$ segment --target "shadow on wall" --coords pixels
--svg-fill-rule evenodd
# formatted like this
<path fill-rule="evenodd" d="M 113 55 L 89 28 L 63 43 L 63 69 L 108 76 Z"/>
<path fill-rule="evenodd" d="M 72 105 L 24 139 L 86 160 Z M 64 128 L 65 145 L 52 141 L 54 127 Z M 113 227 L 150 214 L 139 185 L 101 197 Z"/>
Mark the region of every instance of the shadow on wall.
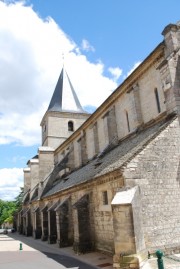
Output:
<path fill-rule="evenodd" d="M 178 96 L 179 98 L 180 94 L 180 55 L 178 56 L 177 65 L 175 77 L 175 81 L 174 84 L 176 92 L 175 91 L 176 96 Z M 179 183 L 180 186 L 180 161 L 179 159 L 177 174 L 177 179 L 176 179 Z M 179 113 L 178 114 L 179 124 L 180 122 L 180 107 L 178 110 Z"/>
<path fill-rule="evenodd" d="M 180 97 L 180 55 L 178 55 L 177 64 L 175 77 L 174 86 L 175 97 L 177 101 L 178 102 L 177 105 L 178 113 L 179 123 L 180 121 L 180 108 L 179 103 L 178 105 L 179 102 L 178 101 Z"/>
<path fill-rule="evenodd" d="M 176 177 L 177 183 L 178 181 L 180 186 L 180 160 L 179 160 L 177 172 L 177 179 Z M 180 119 L 179 118 L 179 120 L 180 120 Z"/>

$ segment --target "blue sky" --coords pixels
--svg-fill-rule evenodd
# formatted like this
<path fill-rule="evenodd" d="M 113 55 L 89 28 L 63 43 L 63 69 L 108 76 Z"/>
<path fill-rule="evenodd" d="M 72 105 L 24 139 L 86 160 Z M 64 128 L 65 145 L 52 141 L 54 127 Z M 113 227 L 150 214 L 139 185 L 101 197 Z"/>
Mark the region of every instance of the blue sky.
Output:
<path fill-rule="evenodd" d="M 41 135 L 40 122 L 46 110 L 62 67 L 62 54 L 64 54 L 65 67 L 69 75 L 82 105 L 87 108 L 92 109 L 100 105 L 127 76 L 163 39 L 161 33 L 166 25 L 170 23 L 176 23 L 180 18 L 180 0 L 174 0 L 145 0 L 127 1 L 119 0 L 28 0 L 23 2 L 17 1 L 0 1 L 0 70 L 1 74 L 0 85 L 0 199 L 11 200 L 16 197 L 23 183 L 23 176 L 22 169 L 26 167 L 27 160 L 37 154 L 38 147 L 41 143 Z"/>
<path fill-rule="evenodd" d="M 105 66 L 118 65 L 123 66 L 124 72 L 128 72 L 132 66 L 133 63 L 145 58 L 150 51 L 162 40 L 161 33 L 166 24 L 173 23 L 179 20 L 179 10 L 180 4 L 178 0 L 173 1 L 165 0 L 145 0 L 147 1 L 139 0 L 134 1 L 132 0 L 85 0 L 87 1 L 80 0 L 76 1 L 70 0 L 65 1 L 53 0 L 35 0 L 28 3 L 33 3 L 34 9 L 43 17 L 52 16 L 53 18 L 63 30 L 67 34 L 79 45 L 84 37 L 86 39 L 95 47 L 95 52 L 88 55 L 89 58 L 93 61 L 97 61 L 98 58 L 102 59 Z"/>

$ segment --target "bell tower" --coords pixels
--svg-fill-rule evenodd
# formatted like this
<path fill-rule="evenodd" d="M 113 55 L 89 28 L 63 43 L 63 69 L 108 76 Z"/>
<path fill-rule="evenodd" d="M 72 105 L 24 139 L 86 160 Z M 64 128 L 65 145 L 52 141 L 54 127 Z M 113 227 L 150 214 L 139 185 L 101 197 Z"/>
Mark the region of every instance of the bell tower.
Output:
<path fill-rule="evenodd" d="M 71 82 L 67 73 L 63 67 L 61 72 L 53 94 L 47 110 L 41 122 L 42 132 L 42 146 L 51 147 L 55 149 L 62 143 L 76 130 L 77 130 L 90 115 L 85 111 L 83 109 L 81 105 Z"/>

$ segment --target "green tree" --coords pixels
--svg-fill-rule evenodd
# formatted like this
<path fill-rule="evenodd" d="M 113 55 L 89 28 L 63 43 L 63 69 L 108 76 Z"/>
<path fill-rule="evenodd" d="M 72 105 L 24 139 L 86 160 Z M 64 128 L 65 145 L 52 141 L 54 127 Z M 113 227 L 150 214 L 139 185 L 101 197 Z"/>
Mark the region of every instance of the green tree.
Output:
<path fill-rule="evenodd" d="M 24 189 L 22 186 L 20 189 L 20 193 L 19 194 L 15 199 L 16 207 L 18 211 L 22 206 L 22 202 L 24 194 Z"/>
<path fill-rule="evenodd" d="M 13 217 L 12 217 L 14 212 L 16 211 L 16 203 L 12 201 L 6 201 L 0 200 L 0 225 L 1 225 L 6 222 L 12 223 L 13 221 Z"/>
<path fill-rule="evenodd" d="M 9 223 L 13 223 L 13 217 L 14 213 L 18 211 L 21 207 L 22 206 L 23 192 L 23 188 L 21 188 L 20 191 L 19 195 L 16 197 L 14 201 L 4 201 L 0 199 L 0 226 L 4 223 L 8 222 Z"/>

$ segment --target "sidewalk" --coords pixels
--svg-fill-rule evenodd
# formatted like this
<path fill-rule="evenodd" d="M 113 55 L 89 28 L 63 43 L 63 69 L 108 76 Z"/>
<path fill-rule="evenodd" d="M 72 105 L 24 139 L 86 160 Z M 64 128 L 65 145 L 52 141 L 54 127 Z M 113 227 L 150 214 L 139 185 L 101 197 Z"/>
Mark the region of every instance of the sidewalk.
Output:
<path fill-rule="evenodd" d="M 1 267 L 2 261 L 3 261 L 11 256 L 13 252 L 17 254 L 23 252 L 31 253 L 32 258 L 37 262 L 37 252 L 41 254 L 40 257 L 42 262 L 43 255 L 46 254 L 49 258 L 53 259 L 54 256 L 63 255 L 74 258 L 78 260 L 96 268 L 113 269 L 113 262 L 112 257 L 106 255 L 98 252 L 95 252 L 78 255 L 74 253 L 72 247 L 59 248 L 57 244 L 49 244 L 40 240 L 40 239 L 36 240 L 31 237 L 26 237 L 17 233 L 11 233 L 7 235 L 0 235 L 0 268 L 6 269 L 6 267 Z M 180 254 L 175 254 L 168 257 L 163 257 L 164 265 L 164 269 L 180 269 Z M 140 269 L 158 269 L 157 262 L 157 258 L 151 258 L 146 261 Z M 59 266 L 58 263 L 58 268 L 71 268 L 69 267 Z M 78 269 L 78 267 L 74 267 L 71 263 L 70 266 L 72 265 L 71 269 Z M 56 269 L 56 265 L 53 264 L 54 267 L 49 267 L 52 269 Z M 7 269 L 15 269 L 16 267 L 7 267 Z M 36 268 L 40 269 L 42 267 L 29 267 L 34 269 Z M 20 242 L 22 245 L 22 250 L 20 250 Z M 28 269 L 27 263 L 25 269 Z M 79 267 L 80 269 L 84 269 L 83 267 Z"/>
<path fill-rule="evenodd" d="M 40 239 L 36 240 L 34 238 L 30 237 L 26 237 L 17 233 L 10 233 L 7 235 L 0 235 L 0 257 L 1 259 L 2 254 L 6 252 L 6 253 L 15 252 L 15 253 L 22 252 L 26 252 L 30 253 L 35 252 L 48 253 L 49 258 L 50 257 L 54 257 L 58 255 L 59 254 L 73 257 L 73 258 L 90 265 L 95 267 L 93 268 L 98 268 L 113 269 L 112 263 L 112 257 L 96 252 L 89 253 L 80 255 L 75 254 L 72 248 L 73 247 L 59 248 L 57 244 L 49 244 L 46 242 L 41 241 Z M 22 247 L 22 250 L 20 250 L 20 243 Z M 1 267 L 1 260 L 0 262 L 0 269 Z M 2 268 L 4 269 L 4 265 Z M 67 267 L 62 267 L 65 268 Z"/>
<path fill-rule="evenodd" d="M 172 259 L 167 257 L 163 257 L 163 259 L 164 269 L 180 269 L 180 261 L 175 260 L 174 261 L 175 257 L 174 255 L 174 259 Z M 143 269 L 158 269 L 157 260 L 157 258 L 152 258 L 148 260 L 147 260 L 142 268 Z"/>

